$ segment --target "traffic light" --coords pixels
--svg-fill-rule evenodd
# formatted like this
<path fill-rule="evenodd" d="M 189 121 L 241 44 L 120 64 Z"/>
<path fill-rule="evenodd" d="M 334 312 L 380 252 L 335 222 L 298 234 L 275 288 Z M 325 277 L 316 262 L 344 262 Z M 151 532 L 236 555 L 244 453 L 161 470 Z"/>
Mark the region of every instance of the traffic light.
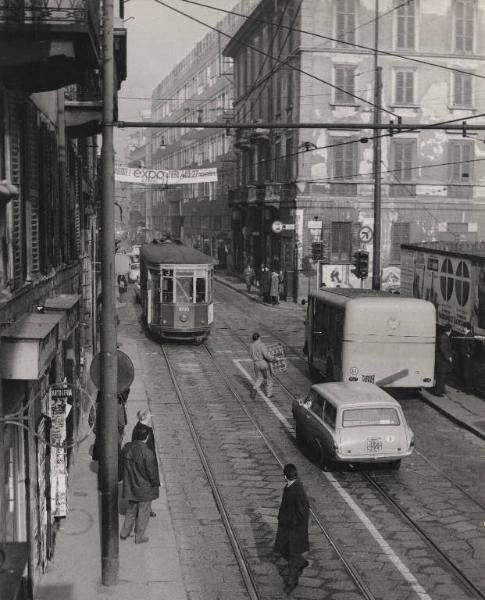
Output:
<path fill-rule="evenodd" d="M 351 271 L 356 277 L 362 280 L 367 278 L 369 270 L 369 253 L 364 250 L 359 250 L 353 253 L 353 264 L 355 268 Z"/>
<path fill-rule="evenodd" d="M 312 257 L 313 261 L 324 260 L 324 256 L 325 248 L 324 243 L 320 241 L 315 241 L 317 242 L 312 242 Z"/>

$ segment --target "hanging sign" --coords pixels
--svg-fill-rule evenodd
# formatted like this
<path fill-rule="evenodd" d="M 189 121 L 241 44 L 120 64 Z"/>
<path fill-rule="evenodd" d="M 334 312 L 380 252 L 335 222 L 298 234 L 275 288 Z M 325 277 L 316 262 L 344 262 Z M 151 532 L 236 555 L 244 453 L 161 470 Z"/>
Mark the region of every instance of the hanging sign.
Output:
<path fill-rule="evenodd" d="M 195 169 L 173 170 L 163 170 L 149 169 L 144 167 L 136 168 L 132 168 L 122 165 L 115 165 L 115 180 L 121 182 L 139 184 L 149 184 L 160 185 L 206 183 L 218 181 L 217 172 L 217 168 Z"/>

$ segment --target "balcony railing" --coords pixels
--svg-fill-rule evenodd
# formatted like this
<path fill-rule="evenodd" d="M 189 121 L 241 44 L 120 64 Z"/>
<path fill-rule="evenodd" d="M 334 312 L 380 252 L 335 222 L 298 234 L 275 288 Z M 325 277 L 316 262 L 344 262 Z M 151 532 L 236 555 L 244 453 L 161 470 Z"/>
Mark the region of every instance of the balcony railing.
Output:
<path fill-rule="evenodd" d="M 95 32 L 99 32 L 100 0 L 0 0 L 0 23 L 32 25 L 81 24 L 89 24 Z"/>

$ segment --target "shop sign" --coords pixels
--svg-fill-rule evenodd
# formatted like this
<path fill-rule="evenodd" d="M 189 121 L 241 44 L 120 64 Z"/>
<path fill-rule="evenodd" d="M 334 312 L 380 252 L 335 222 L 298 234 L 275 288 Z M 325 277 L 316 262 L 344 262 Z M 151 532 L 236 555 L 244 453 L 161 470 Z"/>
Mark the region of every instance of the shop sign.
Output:
<path fill-rule="evenodd" d="M 67 469 L 66 450 L 64 446 L 66 439 L 66 420 L 72 406 L 67 401 L 72 401 L 73 395 L 73 388 L 65 384 L 53 384 L 49 390 L 49 413 L 48 415 L 51 419 L 50 435 L 51 451 L 51 498 L 52 516 L 57 517 L 65 517 L 67 514 Z"/>

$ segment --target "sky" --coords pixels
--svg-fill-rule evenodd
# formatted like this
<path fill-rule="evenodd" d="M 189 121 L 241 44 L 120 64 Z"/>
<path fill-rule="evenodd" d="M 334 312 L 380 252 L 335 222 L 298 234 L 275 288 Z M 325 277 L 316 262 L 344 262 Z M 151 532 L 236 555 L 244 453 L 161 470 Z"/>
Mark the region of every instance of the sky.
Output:
<path fill-rule="evenodd" d="M 140 111 L 149 109 L 152 90 L 210 29 L 174 12 L 152 0 L 125 0 L 125 26 L 127 30 L 127 79 L 122 85 L 119 95 L 119 120 L 140 120 Z M 223 12 L 198 7 L 179 0 L 163 0 L 169 4 L 203 21 L 215 26 L 224 16 Z M 230 9 L 236 4 L 236 0 L 200 0 L 201 2 L 214 7 Z M 119 132 L 117 142 L 118 147 L 127 137 Z"/>

